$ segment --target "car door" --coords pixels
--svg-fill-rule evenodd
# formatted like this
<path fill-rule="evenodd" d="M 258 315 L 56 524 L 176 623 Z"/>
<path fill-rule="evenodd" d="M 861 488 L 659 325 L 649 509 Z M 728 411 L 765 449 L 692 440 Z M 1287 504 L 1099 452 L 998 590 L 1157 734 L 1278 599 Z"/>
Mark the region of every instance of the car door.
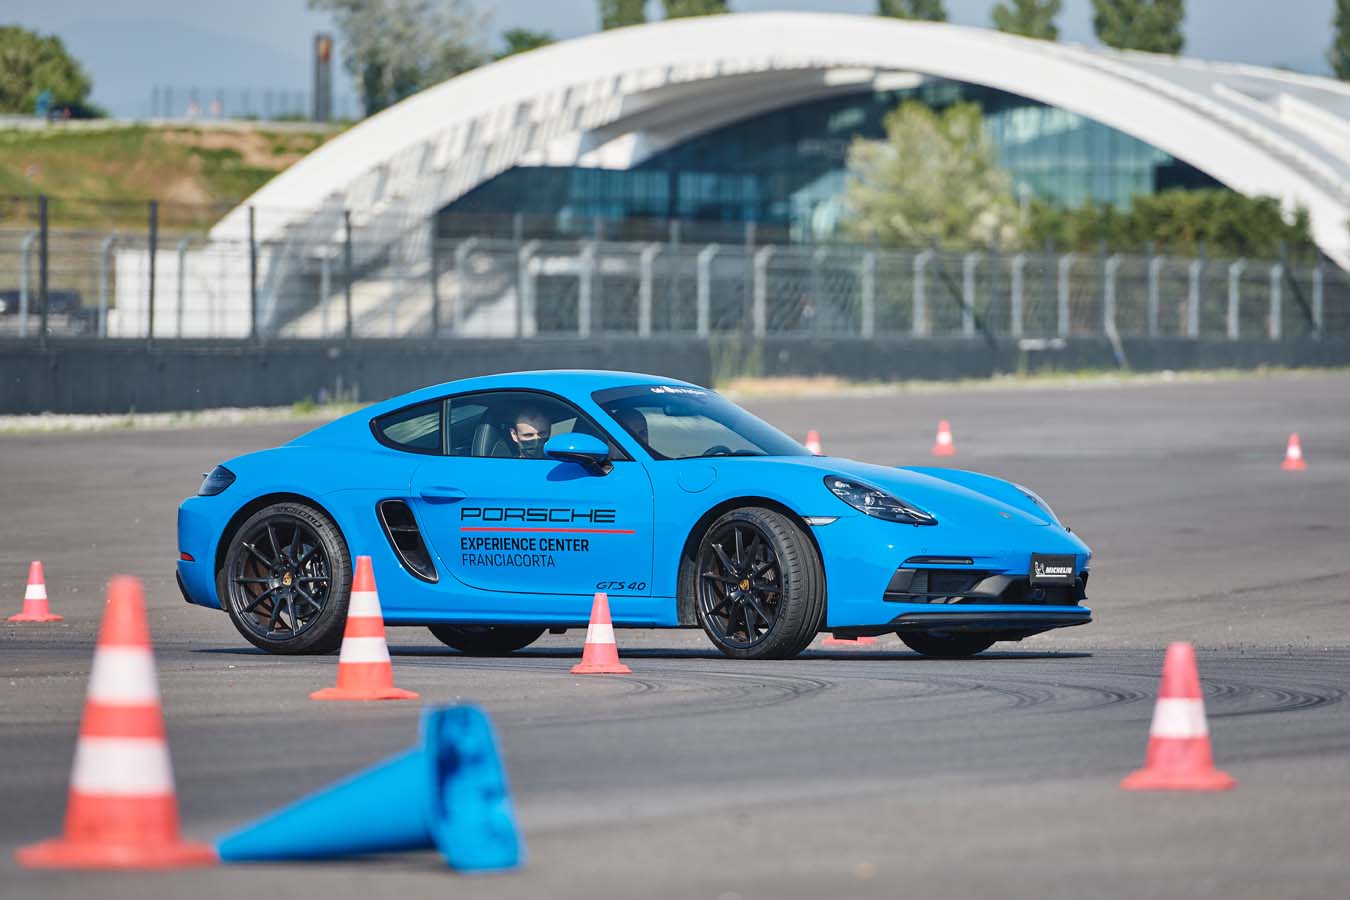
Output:
<path fill-rule="evenodd" d="M 457 582 L 480 591 L 579 598 L 565 612 L 584 616 L 589 609 L 580 607 L 598 589 L 616 596 L 647 597 L 651 592 L 653 501 L 651 484 L 643 464 L 632 460 L 586 414 L 556 395 L 524 391 L 491 391 L 457 396 L 448 399 L 446 455 L 427 458 L 414 474 L 410 491 L 434 551 Z M 551 436 L 576 429 L 594 434 L 610 445 L 614 464 L 608 474 L 594 474 L 578 463 L 523 456 L 512 434 L 512 419 L 526 409 L 547 421 Z M 559 601 L 538 603 L 539 611 L 560 610 Z"/>

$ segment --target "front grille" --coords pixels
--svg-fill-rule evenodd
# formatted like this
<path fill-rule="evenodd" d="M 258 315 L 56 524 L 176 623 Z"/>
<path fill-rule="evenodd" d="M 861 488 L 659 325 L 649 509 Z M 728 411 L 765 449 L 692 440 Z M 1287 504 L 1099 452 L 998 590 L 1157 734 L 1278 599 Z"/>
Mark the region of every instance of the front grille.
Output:
<path fill-rule="evenodd" d="M 987 570 L 919 568 L 900 567 L 894 574 L 883 595 L 884 601 L 901 603 L 1020 605 L 1073 606 L 1085 600 L 1087 575 L 1083 574 L 1074 585 L 1054 586 L 1031 586 L 1028 576 L 1015 576 L 996 574 Z"/>
<path fill-rule="evenodd" d="M 391 545 L 406 569 L 419 579 L 433 583 L 438 582 L 438 574 L 411 510 L 403 500 L 382 500 L 377 506 L 380 522 Z"/>

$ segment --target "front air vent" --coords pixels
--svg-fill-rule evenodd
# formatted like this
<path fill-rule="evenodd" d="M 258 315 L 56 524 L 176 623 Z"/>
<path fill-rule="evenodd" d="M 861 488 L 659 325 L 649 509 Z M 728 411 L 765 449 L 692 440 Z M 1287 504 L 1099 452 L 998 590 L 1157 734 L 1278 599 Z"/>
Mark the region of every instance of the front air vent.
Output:
<path fill-rule="evenodd" d="M 416 577 L 427 582 L 434 583 L 438 582 L 438 574 L 411 510 L 403 500 L 382 500 L 377 506 L 378 516 L 386 536 L 405 568 Z"/>

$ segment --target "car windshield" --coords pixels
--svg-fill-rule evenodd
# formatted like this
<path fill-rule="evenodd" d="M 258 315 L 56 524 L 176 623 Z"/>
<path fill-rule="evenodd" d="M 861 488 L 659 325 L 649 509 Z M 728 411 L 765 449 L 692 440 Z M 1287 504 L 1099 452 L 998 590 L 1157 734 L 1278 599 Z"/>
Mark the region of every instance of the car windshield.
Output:
<path fill-rule="evenodd" d="M 599 406 L 658 460 L 735 456 L 809 456 L 810 452 L 786 435 L 710 390 L 676 385 L 635 385 L 596 392 L 591 396 Z"/>

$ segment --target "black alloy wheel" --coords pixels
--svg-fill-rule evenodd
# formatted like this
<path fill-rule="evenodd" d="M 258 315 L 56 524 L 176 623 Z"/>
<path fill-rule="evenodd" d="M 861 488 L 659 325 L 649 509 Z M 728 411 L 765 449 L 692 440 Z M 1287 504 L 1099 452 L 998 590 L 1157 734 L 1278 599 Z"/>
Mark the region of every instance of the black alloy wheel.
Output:
<path fill-rule="evenodd" d="M 903 643 L 912 650 L 924 656 L 953 659 L 973 656 L 987 649 L 995 643 L 995 639 L 977 632 L 942 634 L 927 632 L 896 632 Z"/>
<path fill-rule="evenodd" d="M 751 507 L 730 511 L 712 524 L 704 535 L 694 559 L 693 579 L 698 620 L 714 644 L 727 655 L 738 658 L 784 658 L 796 655 L 810 643 L 824 618 L 824 579 L 814 547 L 793 521 L 773 510 Z"/>
<path fill-rule="evenodd" d="M 351 561 L 335 524 L 324 514 L 304 504 L 282 503 L 264 508 L 249 518 L 232 538 L 220 576 L 223 597 L 231 618 L 242 635 L 257 646 L 275 653 L 330 652 L 340 646 L 350 588 Z"/>

